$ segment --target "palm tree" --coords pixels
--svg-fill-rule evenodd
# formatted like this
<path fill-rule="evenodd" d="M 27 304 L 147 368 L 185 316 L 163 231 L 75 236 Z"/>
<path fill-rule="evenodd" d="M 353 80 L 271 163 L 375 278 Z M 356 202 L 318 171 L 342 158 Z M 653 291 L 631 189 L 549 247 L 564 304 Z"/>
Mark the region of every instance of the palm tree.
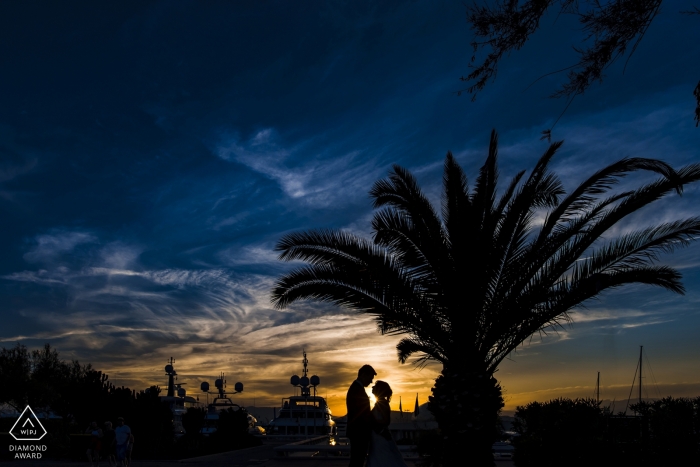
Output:
<path fill-rule="evenodd" d="M 282 261 L 301 260 L 309 263 L 279 278 L 272 293 L 272 302 L 281 309 L 302 298 L 329 302 L 374 316 L 382 333 L 406 335 L 396 346 L 401 364 L 415 355 L 419 364 L 432 360 L 442 363 L 442 373 L 436 380 L 428 406 L 440 426 L 443 457 L 434 463 L 458 466 L 467 454 L 474 465 L 493 465 L 491 446 L 498 436 L 498 414 L 503 405 L 501 388 L 493 375 L 502 360 L 533 334 L 571 322 L 569 311 L 606 290 L 634 283 L 654 285 L 682 294 L 681 275 L 671 267 L 655 264 L 659 253 L 685 246 L 700 232 L 700 217 L 666 223 L 622 235 L 604 244 L 600 237 L 629 215 L 675 190 L 680 195 L 685 185 L 700 179 L 700 163 L 676 170 L 660 160 L 641 158 L 626 158 L 600 169 L 568 194 L 548 165 L 562 143 L 551 144 L 527 178 L 522 170 L 497 197 L 497 133 L 493 131 L 488 156 L 471 191 L 463 171 L 448 151 L 444 167 L 441 217 L 423 193 L 414 176 L 401 166 L 394 166 L 387 179 L 376 182 L 369 193 L 374 200 L 373 237 L 371 241 L 343 231 L 319 230 L 288 234 L 276 245 Z M 631 191 L 609 194 L 619 179 L 634 171 L 656 172 L 658 179 Z M 546 219 L 538 224 L 535 215 L 546 210 Z"/>

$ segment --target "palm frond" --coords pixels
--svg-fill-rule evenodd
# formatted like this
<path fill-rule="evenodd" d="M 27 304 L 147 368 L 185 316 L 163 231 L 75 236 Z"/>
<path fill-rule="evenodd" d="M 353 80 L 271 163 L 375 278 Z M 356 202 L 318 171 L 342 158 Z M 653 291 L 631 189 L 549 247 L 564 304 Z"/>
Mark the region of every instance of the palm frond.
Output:
<path fill-rule="evenodd" d="M 398 360 L 402 364 L 407 362 L 410 357 L 417 353 L 424 354 L 413 363 L 420 367 L 432 360 L 436 360 L 444 364 L 447 360 L 441 349 L 437 348 L 432 342 L 428 341 L 427 342 L 413 337 L 408 337 L 400 340 L 396 347 L 397 350 Z"/>
<path fill-rule="evenodd" d="M 593 252 L 589 258 L 577 262 L 572 272 L 572 280 L 598 273 L 608 273 L 620 270 L 625 270 L 658 261 L 660 253 L 670 253 L 679 248 L 688 246 L 693 239 L 700 234 L 700 217 L 666 223 L 622 236 Z"/>
<path fill-rule="evenodd" d="M 382 282 L 371 276 L 367 277 L 354 271 L 335 267 L 331 265 L 314 265 L 295 269 L 279 279 L 272 293 L 272 300 L 277 308 L 285 308 L 297 300 L 308 299 L 330 303 L 374 316 L 385 333 L 409 333 L 419 336 L 429 335 L 436 336 L 442 335 L 446 337 L 450 335 L 449 323 L 440 318 L 440 314 L 432 312 L 433 308 L 429 299 L 416 292 L 404 278 L 397 277 L 393 281 L 387 278 L 387 270 L 377 276 L 382 278 Z"/>
<path fill-rule="evenodd" d="M 511 181 L 508 187 L 500 199 L 497 207 L 496 212 L 499 218 L 502 215 L 505 208 L 511 200 L 517 186 L 526 172 L 524 169 L 515 175 Z"/>
<path fill-rule="evenodd" d="M 678 175 L 672 167 L 663 161 L 645 158 L 624 158 L 596 172 L 571 192 L 548 216 L 541 230 L 540 237 L 544 239 L 561 219 L 567 219 L 571 216 L 577 215 L 588 208 L 597 201 L 597 197 L 612 188 L 622 178 L 633 172 L 642 170 L 658 173 L 664 176 L 667 180 L 679 183 Z"/>
<path fill-rule="evenodd" d="M 416 278 L 435 283 L 441 278 L 444 260 L 441 256 L 442 250 L 431 241 L 422 237 L 422 231 L 418 229 L 409 217 L 403 213 L 390 208 L 386 208 L 375 212 L 372 221 L 372 226 L 374 233 L 374 244 L 383 247 Z"/>
<path fill-rule="evenodd" d="M 413 175 L 401 166 L 394 165 L 388 179 L 380 180 L 376 182 L 370 191 L 370 195 L 374 200 L 374 208 L 380 208 L 386 206 L 390 206 L 409 215 L 417 226 L 424 226 L 427 234 L 439 242 L 442 231 L 441 222 L 431 203 L 423 193 Z"/>
<path fill-rule="evenodd" d="M 447 235 L 447 244 L 452 249 L 459 248 L 464 244 L 463 240 L 467 234 L 469 216 L 471 207 L 471 202 L 469 194 L 468 180 L 461 168 L 457 163 L 451 152 L 448 152 L 445 161 L 443 179 L 442 210 L 442 217 L 445 227 Z M 462 256 L 458 254 L 454 256 Z"/>
<path fill-rule="evenodd" d="M 502 218 L 497 227 L 499 239 L 497 243 L 499 249 L 504 250 L 507 244 L 513 237 L 516 230 L 523 227 L 522 220 L 536 208 L 556 200 L 563 191 L 561 184 L 548 170 L 548 164 L 562 143 L 558 142 L 552 144 L 538 162 L 535 168 L 526 181 L 516 192 L 507 204 Z"/>
<path fill-rule="evenodd" d="M 387 256 L 385 251 L 367 240 L 347 232 L 337 231 L 325 229 L 290 233 L 281 238 L 275 247 L 275 251 L 280 251 L 279 259 L 283 261 L 301 260 L 313 264 L 328 264 L 337 261 L 357 261 L 358 256 L 372 255 Z"/>
<path fill-rule="evenodd" d="M 694 164 L 678 171 L 678 177 L 674 179 L 660 179 L 641 187 L 622 199 L 619 204 L 612 208 L 588 226 L 587 230 L 575 240 L 574 245 L 567 259 L 571 262 L 579 257 L 599 238 L 610 228 L 631 214 L 659 199 L 672 191 L 681 191 L 684 185 L 700 180 L 700 164 Z M 563 274 L 565 269 L 560 272 Z"/>
<path fill-rule="evenodd" d="M 376 182 L 370 191 L 370 195 L 374 200 L 374 208 L 389 207 L 405 214 L 420 233 L 421 237 L 427 245 L 428 241 L 439 249 L 443 248 L 444 240 L 446 236 L 441 221 L 432 205 L 420 188 L 414 176 L 404 168 L 394 165 L 388 179 L 380 180 Z"/>
<path fill-rule="evenodd" d="M 496 192 L 496 186 L 498 178 L 497 162 L 498 146 L 498 136 L 496 131 L 492 129 L 487 159 L 481 168 L 475 184 L 475 188 L 471 198 L 472 207 L 470 221 L 476 228 L 482 227 L 490 221 L 494 208 Z"/>
<path fill-rule="evenodd" d="M 571 243 L 579 236 L 585 233 L 589 224 L 600 218 L 610 206 L 630 195 L 633 192 L 624 192 L 609 197 L 590 206 L 588 211 L 582 213 L 579 217 L 558 224 L 548 237 L 544 238 L 540 236 L 534 241 L 528 244 L 522 256 L 507 264 L 503 271 L 504 278 L 502 282 L 508 286 L 499 293 L 505 297 L 517 297 L 516 290 L 521 290 L 528 284 L 532 285 L 536 282 L 550 284 L 561 276 L 563 270 L 567 269 L 579 258 L 565 253 L 571 252 Z"/>
<path fill-rule="evenodd" d="M 492 233 L 495 239 L 489 261 L 490 267 L 486 274 L 490 279 L 490 286 L 484 289 L 483 301 L 489 302 L 493 300 L 495 292 L 500 289 L 500 285 L 505 267 L 524 252 L 525 241 L 531 230 L 531 221 L 535 209 L 555 203 L 563 191 L 560 181 L 548 169 L 548 164 L 562 143 L 558 142 L 551 145 L 538 162 L 535 168 L 526 181 L 506 205 L 505 212 L 500 218 Z"/>
<path fill-rule="evenodd" d="M 594 274 L 578 280 L 570 284 L 559 292 L 560 297 L 543 314 L 543 318 L 549 315 L 550 319 L 598 295 L 606 290 L 630 284 L 638 283 L 657 286 L 676 293 L 684 294 L 685 290 L 680 280 L 681 276 L 678 271 L 668 266 L 662 265 L 660 266 L 647 266 L 628 268 L 607 273 Z"/>

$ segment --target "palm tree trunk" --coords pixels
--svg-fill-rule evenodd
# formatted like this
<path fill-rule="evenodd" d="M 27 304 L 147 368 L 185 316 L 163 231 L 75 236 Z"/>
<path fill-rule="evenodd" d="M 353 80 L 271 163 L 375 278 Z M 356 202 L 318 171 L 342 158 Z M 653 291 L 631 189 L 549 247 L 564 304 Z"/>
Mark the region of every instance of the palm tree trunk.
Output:
<path fill-rule="evenodd" d="M 498 440 L 500 434 L 499 413 L 504 404 L 500 385 L 490 372 L 475 370 L 475 366 L 446 365 L 438 378 L 432 391 L 434 395 L 429 397 L 429 409 L 436 418 L 442 440 L 441 454 L 434 456 L 434 465 L 452 466 L 457 465 L 466 465 L 482 467 L 494 467 L 492 444 Z"/>

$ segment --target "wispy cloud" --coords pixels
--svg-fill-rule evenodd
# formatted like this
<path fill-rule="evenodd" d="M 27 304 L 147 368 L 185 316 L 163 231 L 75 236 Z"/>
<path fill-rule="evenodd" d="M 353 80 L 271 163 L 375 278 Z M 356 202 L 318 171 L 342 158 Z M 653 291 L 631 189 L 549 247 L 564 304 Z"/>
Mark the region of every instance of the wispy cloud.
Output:
<path fill-rule="evenodd" d="M 653 314 L 651 312 L 632 309 L 617 309 L 597 308 L 599 309 L 580 310 L 572 314 L 572 318 L 575 323 L 587 323 L 601 321 L 606 321 L 628 319 L 634 319 L 647 317 Z"/>
<path fill-rule="evenodd" d="M 215 149 L 215 153 L 224 160 L 237 162 L 276 181 L 287 196 L 317 207 L 324 207 L 340 201 L 341 203 L 349 198 L 357 198 L 359 194 L 364 197 L 368 188 L 381 171 L 372 158 L 359 149 L 335 154 L 326 149 L 317 149 L 314 140 L 305 141 L 289 147 L 282 146 L 278 135 L 273 129 L 269 128 L 257 132 L 247 141 L 241 142 L 239 136 L 227 136 Z"/>
<path fill-rule="evenodd" d="M 59 255 L 71 251 L 80 244 L 97 242 L 97 238 L 89 232 L 71 231 L 65 231 L 57 230 L 50 233 L 39 235 L 35 238 L 35 245 L 23 257 L 29 262 L 50 262 Z"/>
<path fill-rule="evenodd" d="M 672 322 L 676 320 L 677 311 L 667 309 L 666 307 L 659 307 L 652 310 L 614 308 L 602 308 L 580 309 L 571 314 L 573 322 L 570 330 L 571 334 L 571 338 L 587 338 L 591 332 L 606 332 L 610 330 L 623 330 L 656 325 Z"/>
<path fill-rule="evenodd" d="M 256 244 L 251 244 L 244 246 L 228 247 L 218 252 L 217 257 L 226 265 L 232 267 L 243 265 L 262 265 L 276 267 L 281 267 L 282 265 L 278 258 L 278 253 L 274 251 L 274 245 L 270 242 Z"/>

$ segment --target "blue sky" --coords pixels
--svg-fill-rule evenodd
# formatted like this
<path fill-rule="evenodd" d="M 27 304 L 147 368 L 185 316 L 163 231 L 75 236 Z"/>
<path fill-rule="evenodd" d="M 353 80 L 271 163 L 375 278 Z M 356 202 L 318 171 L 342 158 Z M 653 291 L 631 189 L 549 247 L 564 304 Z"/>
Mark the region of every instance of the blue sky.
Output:
<path fill-rule="evenodd" d="M 373 363 L 398 394 L 426 399 L 438 368 L 431 366 L 421 371 L 397 364 L 393 337 L 380 337 L 370 319 L 320 304 L 302 303 L 282 312 L 271 308 L 268 295 L 274 280 L 291 266 L 277 261 L 273 245 L 286 232 L 322 227 L 341 228 L 367 236 L 372 212 L 367 190 L 396 163 L 413 170 L 431 198 L 438 201 L 444 155 L 450 149 L 472 179 L 485 157 L 490 129 L 500 132 L 500 165 L 504 177 L 531 167 L 548 145 L 538 138 L 560 113 L 566 102 L 547 98 L 562 82 L 562 75 L 547 76 L 526 89 L 538 76 L 576 61 L 572 47 L 582 35 L 573 17 L 550 15 L 526 47 L 502 60 L 497 78 L 472 103 L 458 77 L 468 74 L 472 39 L 462 2 L 139 2 L 109 3 L 6 2 L 0 8 L 0 236 L 3 247 L 0 259 L 0 346 L 53 344 L 65 358 L 78 358 L 108 372 L 112 380 L 138 388 L 164 381 L 161 370 L 170 356 L 190 389 L 223 371 L 247 385 L 244 396 L 271 404 L 289 392 L 288 377 L 299 371 L 302 346 L 339 412 L 344 391 L 360 364 Z M 632 287 L 606 295 L 574 315 L 574 325 L 523 347 L 498 371 L 510 409 L 514 404 L 557 396 L 591 396 L 597 370 L 603 373 L 604 395 L 628 394 L 639 344 L 648 349 L 660 393 L 678 395 L 698 395 L 700 248 L 697 244 L 662 260 L 682 269 L 687 294 L 682 297 L 647 287 Z M 660 157 L 676 167 L 700 160 L 700 130 L 694 126 L 692 90 L 700 77 L 700 34 L 696 18 L 678 14 L 686 2 L 667 2 L 623 72 L 624 59 L 609 69 L 604 82 L 593 86 L 573 104 L 554 129 L 553 138 L 566 140 L 553 165 L 568 188 L 608 162 L 627 156 Z M 700 196 L 697 185 L 638 214 L 612 234 L 655 222 L 697 215 Z"/>

